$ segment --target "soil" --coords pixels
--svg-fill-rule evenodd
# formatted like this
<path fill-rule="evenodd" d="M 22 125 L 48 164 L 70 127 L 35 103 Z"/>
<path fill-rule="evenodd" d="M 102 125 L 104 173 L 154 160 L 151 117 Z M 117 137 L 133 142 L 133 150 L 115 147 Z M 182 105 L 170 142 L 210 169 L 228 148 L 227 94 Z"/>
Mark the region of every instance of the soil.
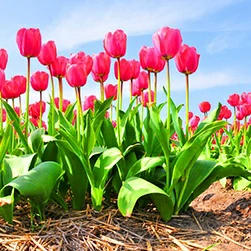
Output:
<path fill-rule="evenodd" d="M 0 250 L 69 250 L 145 250 L 149 251 L 156 250 L 180 250 L 184 251 L 197 250 L 237 251 L 251 250 L 251 191 L 240 191 L 228 190 L 222 187 L 218 181 L 212 185 L 192 203 L 187 213 L 173 217 L 169 222 L 162 222 L 158 214 L 153 208 L 149 211 L 135 211 L 133 215 L 129 218 L 123 218 L 116 208 L 116 204 L 109 205 L 100 212 L 93 211 L 88 204 L 86 209 L 82 211 L 76 211 L 70 210 L 65 212 L 55 205 L 50 205 L 47 210 L 47 220 L 41 223 L 34 221 L 34 231 L 31 230 L 28 205 L 17 205 L 15 210 L 14 225 L 7 224 L 0 218 Z"/>

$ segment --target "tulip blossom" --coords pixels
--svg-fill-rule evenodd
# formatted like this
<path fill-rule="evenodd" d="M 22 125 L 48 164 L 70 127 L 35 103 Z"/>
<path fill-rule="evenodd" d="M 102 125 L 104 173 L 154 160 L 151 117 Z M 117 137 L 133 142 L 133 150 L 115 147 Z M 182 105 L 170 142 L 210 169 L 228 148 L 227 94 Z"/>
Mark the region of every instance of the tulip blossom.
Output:
<path fill-rule="evenodd" d="M 39 120 L 35 118 L 31 117 L 30 120 L 30 121 L 35 127 L 39 127 Z M 43 127 L 46 131 L 47 130 L 47 126 L 45 122 L 43 120 L 42 122 L 42 129 Z"/>
<path fill-rule="evenodd" d="M 113 100 L 116 100 L 117 98 L 117 85 L 107 84 L 105 87 L 105 93 L 106 99 L 110 99 L 108 98 L 113 97 Z"/>
<path fill-rule="evenodd" d="M 92 73 L 97 76 L 99 76 L 101 80 L 103 80 L 104 83 L 103 77 L 106 76 L 108 77 L 108 75 L 110 71 L 111 60 L 108 54 L 104 52 L 101 52 L 98 54 L 93 55 L 93 60 Z"/>
<path fill-rule="evenodd" d="M 4 69 L 3 71 L 0 67 L 0 93 L 1 93 L 2 88 L 5 83 L 6 79 L 5 78 L 5 74 Z"/>
<path fill-rule="evenodd" d="M 13 80 L 6 80 L 3 86 L 2 87 L 2 98 L 7 99 L 14 99 L 19 97 L 20 95 L 19 87 L 16 84 Z"/>
<path fill-rule="evenodd" d="M 149 96 L 148 92 L 144 92 L 143 95 L 141 95 L 140 101 L 145 108 L 147 105 L 151 105 L 151 102 L 149 100 Z M 154 93 L 152 90 L 150 94 L 151 95 L 151 99 L 152 101 L 154 97 Z"/>
<path fill-rule="evenodd" d="M 135 79 L 139 76 L 140 70 L 140 62 L 134 59 L 130 60 L 129 59 L 130 69 L 130 78 L 131 80 Z"/>
<path fill-rule="evenodd" d="M 57 49 L 55 43 L 56 42 L 49 40 L 51 41 L 49 41 L 41 46 L 41 49 L 39 54 L 38 57 L 39 62 L 43 65 L 49 65 L 53 64 L 56 60 L 57 56 Z"/>
<path fill-rule="evenodd" d="M 32 57 L 36 57 L 39 55 L 41 48 L 41 37 L 40 30 L 38 29 L 32 28 L 28 29 L 24 28 L 22 28 L 17 32 L 16 41 L 21 55 L 28 58 Z"/>
<path fill-rule="evenodd" d="M 177 54 L 181 47 L 182 39 L 181 35 L 179 30 L 167 27 L 164 27 L 160 29 L 153 35 L 153 42 L 154 46 L 162 57 L 166 60 L 168 60 L 172 58 Z"/>
<path fill-rule="evenodd" d="M 240 101 L 240 97 L 239 94 L 232 94 L 232 96 L 231 94 L 227 100 L 228 104 L 232 106 L 233 107 L 237 107 L 235 106 L 239 105 Z"/>
<path fill-rule="evenodd" d="M 67 66 L 66 75 L 66 79 L 68 83 L 71 87 L 81 87 L 85 85 L 87 81 L 87 76 L 84 64 L 82 63 L 78 63 L 76 64 L 70 64 Z"/>
<path fill-rule="evenodd" d="M 62 112 L 65 112 L 67 108 L 71 103 L 69 100 L 64 99 L 63 102 Z M 58 97 L 54 99 L 54 102 L 58 110 L 59 108 L 59 98 Z"/>
<path fill-rule="evenodd" d="M 28 111 L 30 116 L 33 118 L 38 119 L 40 118 L 40 105 L 41 103 L 42 111 L 42 115 L 45 111 L 46 107 L 46 103 L 43 101 L 39 102 L 37 102 L 33 104 L 30 104 L 29 107 L 29 111 Z"/>
<path fill-rule="evenodd" d="M 189 47 L 188 45 L 184 44 L 179 51 L 176 56 L 175 59 L 176 66 L 179 72 L 186 74 L 186 75 L 194 73 L 197 70 L 199 62 L 200 56 L 201 55 L 197 54 L 196 49 L 195 47 Z"/>
<path fill-rule="evenodd" d="M 2 123 L 6 121 L 6 111 L 3 107 L 3 109 L 1 109 L 2 115 Z"/>
<path fill-rule="evenodd" d="M 127 35 L 125 34 L 123 30 L 116 30 L 114 33 L 110 32 L 105 35 L 105 39 L 103 41 L 103 46 L 106 52 L 110 57 L 115 58 L 119 58 L 124 56 L 126 52 Z"/>
<path fill-rule="evenodd" d="M 42 92 L 40 91 L 44 91 L 48 88 L 49 74 L 43 71 L 37 71 L 31 75 L 31 80 L 30 80 L 32 88 L 36 91 Z"/>
<path fill-rule="evenodd" d="M 68 59 L 66 57 L 62 56 L 58 56 L 54 62 L 51 66 L 52 74 L 52 76 L 59 78 L 61 78 L 65 77 L 66 72 L 66 68 L 68 61 Z"/>
<path fill-rule="evenodd" d="M 21 75 L 16 75 L 12 77 L 11 80 L 15 82 L 19 87 L 20 94 L 24 94 L 26 91 L 26 81 L 27 81 L 25 76 Z"/>
<path fill-rule="evenodd" d="M 191 131 L 191 132 L 195 131 L 198 126 L 200 119 L 200 117 L 196 115 L 194 115 L 189 121 L 190 125 L 189 128 Z"/>
<path fill-rule="evenodd" d="M 121 59 L 120 62 L 120 80 L 123 81 L 127 81 L 131 79 L 131 67 L 130 62 L 125 59 Z M 118 62 L 115 62 L 114 64 L 114 68 L 115 78 L 118 79 Z"/>
<path fill-rule="evenodd" d="M 148 88 L 148 76 L 146 72 L 145 71 L 141 71 L 138 77 L 138 78 L 133 81 L 133 85 L 135 85 L 137 89 L 141 90 L 142 91 Z"/>
<path fill-rule="evenodd" d="M 202 101 L 199 105 L 199 108 L 201 112 L 205 114 L 206 117 L 208 115 L 206 114 L 210 111 L 211 107 L 211 104 L 209 102 L 205 101 L 203 103 Z"/>
<path fill-rule="evenodd" d="M 93 112 L 94 110 L 95 101 L 97 100 L 97 97 L 94 95 L 89 95 L 91 96 L 86 97 L 84 102 L 83 109 L 86 110 L 91 109 Z"/>
<path fill-rule="evenodd" d="M 72 54 L 70 55 L 69 62 L 71 64 L 83 63 L 85 65 L 85 69 L 87 76 L 89 75 L 92 70 L 93 62 L 93 60 L 91 56 L 87 55 L 83 52 L 82 51 L 74 54 Z"/>
<path fill-rule="evenodd" d="M 8 54 L 6 50 L 2 48 L 1 50 L 0 48 L 0 69 L 5 70 L 6 68 L 7 63 L 8 59 Z"/>

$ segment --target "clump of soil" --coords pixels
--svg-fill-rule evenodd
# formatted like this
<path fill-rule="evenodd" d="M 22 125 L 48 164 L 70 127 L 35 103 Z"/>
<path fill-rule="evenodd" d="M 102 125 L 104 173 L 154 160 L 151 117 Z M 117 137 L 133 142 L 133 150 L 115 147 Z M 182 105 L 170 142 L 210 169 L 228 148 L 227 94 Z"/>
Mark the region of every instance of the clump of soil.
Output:
<path fill-rule="evenodd" d="M 35 231 L 31 232 L 29 213 L 29 209 L 27 205 L 16 206 L 15 215 L 14 226 L 5 223 L 1 218 L 0 221 L 0 250 L 52 250 L 96 250 L 145 250 L 149 251 L 154 250 L 180 250 L 184 251 L 199 250 L 232 251 L 251 250 L 251 191 L 241 191 L 227 190 L 221 186 L 217 181 L 193 202 L 187 213 L 175 216 L 168 222 L 162 222 L 157 211 L 153 208 L 149 211 L 135 211 L 131 218 L 123 218 L 116 208 L 116 204 L 110 205 L 100 212 L 94 212 L 88 204 L 86 210 L 80 211 L 76 211 L 70 210 L 67 212 L 62 211 L 58 206 L 52 205 L 48 208 L 46 221 L 35 225 Z"/>

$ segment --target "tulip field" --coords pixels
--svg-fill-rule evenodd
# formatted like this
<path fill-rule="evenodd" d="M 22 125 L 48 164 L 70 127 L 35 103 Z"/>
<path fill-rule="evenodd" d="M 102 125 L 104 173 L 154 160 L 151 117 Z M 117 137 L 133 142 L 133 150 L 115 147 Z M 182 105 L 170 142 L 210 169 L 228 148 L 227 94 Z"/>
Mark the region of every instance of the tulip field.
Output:
<path fill-rule="evenodd" d="M 9 53 L 4 49 L 0 50 L 0 175 L 0 217 L 12 225 L 16 205 L 21 202 L 30 204 L 31 226 L 37 216 L 41 222 L 46 219 L 46 208 L 49 203 L 55 203 L 67 212 L 69 207 L 75 210 L 85 210 L 87 200 L 91 202 L 91 207 L 96 211 L 102 211 L 104 204 L 114 200 L 120 213 L 125 217 L 130 217 L 135 210 L 147 208 L 151 204 L 156 208 L 161 219 L 166 222 L 174 216 L 188 210 L 190 204 L 214 182 L 220 180 L 223 187 L 230 178 L 232 189 L 251 189 L 251 130 L 249 117 L 251 113 L 251 92 L 230 95 L 226 99 L 229 106 L 218 105 L 215 109 L 211 109 L 210 101 L 206 100 L 198 105 L 201 113 L 196 115 L 189 108 L 189 76 L 196 73 L 199 64 L 200 56 L 195 48 L 183 43 L 180 31 L 165 26 L 152 35 L 152 47 L 141 46 L 138 59 L 126 60 L 127 36 L 123 29 L 106 33 L 103 42 L 104 51 L 90 56 L 81 51 L 68 57 L 57 55 L 56 41 L 42 42 L 42 36 L 39 29 L 31 28 L 21 28 L 16 34 L 16 43 L 21 55 L 26 58 L 27 72 L 22 75 L 17 75 L 7 80 L 5 74 Z M 184 84 L 186 88 L 184 104 L 175 104 L 172 99 L 169 62 L 174 61 L 178 71 L 184 76 Z M 165 102 L 157 103 L 158 72 L 166 71 L 166 82 L 162 87 L 166 97 Z M 100 85 L 100 96 L 93 95 L 83 98 L 84 89 L 90 78 Z M 126 105 L 123 97 L 124 82 L 129 82 L 130 102 Z M 31 73 L 31 65 L 36 59 L 44 66 L 44 70 Z M 75 100 L 68 100 L 65 90 L 66 84 L 75 90 Z M 105 84 L 111 71 L 114 66 L 114 73 L 117 80 L 117 85 Z M 31 92 L 39 92 L 40 98 L 35 104 L 30 102 Z M 185 109 L 185 118 L 179 115 L 181 109 Z M 59 92 L 59 97 L 55 97 L 55 89 Z M 51 100 L 45 103 L 45 95 Z"/>

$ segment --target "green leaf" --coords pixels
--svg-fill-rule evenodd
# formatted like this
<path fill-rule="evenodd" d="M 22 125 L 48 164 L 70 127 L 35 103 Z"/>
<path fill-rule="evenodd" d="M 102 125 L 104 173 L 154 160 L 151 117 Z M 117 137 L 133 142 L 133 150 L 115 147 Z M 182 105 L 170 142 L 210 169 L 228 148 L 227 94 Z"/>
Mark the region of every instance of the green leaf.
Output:
<path fill-rule="evenodd" d="M 10 135 L 12 132 L 12 128 L 10 124 L 8 124 L 6 129 L 3 135 L 3 138 L 1 139 L 0 150 L 0 162 L 1 164 L 6 154 L 7 150 L 10 140 Z"/>
<path fill-rule="evenodd" d="M 124 182 L 119 192 L 118 197 L 118 207 L 122 215 L 125 216 L 130 217 L 138 199 L 146 195 L 150 195 L 159 212 L 161 216 L 165 221 L 169 220 L 172 216 L 174 207 L 172 200 L 163 190 L 149 182 L 141 178 L 137 177 L 131 177 Z"/>
<path fill-rule="evenodd" d="M 0 201 L 4 200 L 6 196 L 13 194 L 13 188 L 22 196 L 29 198 L 39 211 L 40 216 L 43 217 L 44 209 L 46 204 L 50 198 L 50 196 L 55 186 L 62 174 L 61 166 L 57 163 L 53 162 L 43 162 L 31 170 L 27 173 L 19 177 L 7 184 L 2 188 L 0 192 L 1 196 Z M 3 206 L 1 211 L 5 210 L 2 215 L 4 217 L 7 212 Z M 7 220 L 12 222 L 12 214 Z"/>
<path fill-rule="evenodd" d="M 163 157 L 144 157 L 140 159 L 129 169 L 129 170 L 127 174 L 126 179 L 130 178 L 131 177 L 135 176 L 140 173 L 147 170 L 154 168 L 158 166 L 162 166 L 165 162 L 165 158 Z"/>
<path fill-rule="evenodd" d="M 44 144 L 43 140 L 42 135 L 44 135 L 44 129 L 37 129 L 31 133 L 28 139 L 28 143 L 30 148 L 35 154 L 36 152 L 41 159 L 43 151 Z"/>
<path fill-rule="evenodd" d="M 10 182 L 14 179 L 20 176 L 25 174 L 31 169 L 34 167 L 36 160 L 37 154 L 35 153 L 36 154 L 31 154 L 20 156 L 6 156 L 6 158 L 4 160 L 4 166 L 2 174 L 2 177 L 3 185 L 5 185 Z"/>
<path fill-rule="evenodd" d="M 8 115 L 14 128 L 16 131 L 24 147 L 27 154 L 30 153 L 30 149 L 28 145 L 28 143 L 21 129 L 20 122 L 19 118 L 16 113 L 13 109 L 7 102 L 3 101 L 2 101 L 4 105 Z"/>
<path fill-rule="evenodd" d="M 114 128 L 110 120 L 108 119 L 104 119 L 103 124 L 102 122 L 101 130 L 105 143 L 107 147 L 107 148 L 116 147 L 118 148 L 117 138 L 116 137 Z"/>
<path fill-rule="evenodd" d="M 84 134 L 85 139 L 84 142 L 84 150 L 86 153 L 88 157 L 92 151 L 93 148 L 96 142 L 96 138 L 94 128 L 92 125 L 92 119 L 90 114 L 91 110 L 89 110 L 89 111 L 86 115 L 86 126 Z"/>
<path fill-rule="evenodd" d="M 10 195 L 4 196 L 5 197 L 0 196 L 0 214 L 9 224 L 13 224 L 13 219 L 14 201 L 14 193 L 15 189 L 13 188 Z"/>

